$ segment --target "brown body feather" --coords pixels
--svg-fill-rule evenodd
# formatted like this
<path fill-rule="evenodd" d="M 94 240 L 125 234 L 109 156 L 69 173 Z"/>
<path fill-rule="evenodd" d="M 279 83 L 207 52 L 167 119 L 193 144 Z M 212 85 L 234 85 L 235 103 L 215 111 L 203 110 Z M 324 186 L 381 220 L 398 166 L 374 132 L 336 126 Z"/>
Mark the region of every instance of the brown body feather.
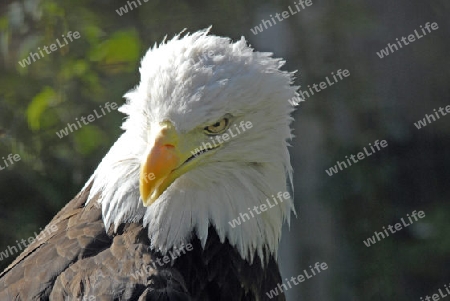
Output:
<path fill-rule="evenodd" d="M 283 293 L 270 300 L 265 293 L 278 285 L 281 281 L 277 264 L 271 256 L 268 265 L 263 269 L 257 257 L 252 265 L 241 258 L 238 252 L 226 241 L 222 244 L 214 229 L 210 226 L 206 246 L 202 248 L 199 240 L 194 236 L 191 241 L 192 251 L 182 252 L 172 263 L 154 264 L 157 259 L 161 262 L 162 255 L 149 249 L 150 242 L 146 230 L 140 223 L 121 224 L 117 233 L 107 232 L 104 226 L 100 209 L 93 199 L 85 208 L 85 203 L 89 192 L 89 188 L 78 195 L 59 212 L 49 224 L 56 226 L 58 230 L 45 238 L 34 242 L 0 275 L 0 300 L 49 300 L 56 301 L 81 300 L 85 301 L 116 300 L 151 300 L 240 301 L 285 300 Z"/>

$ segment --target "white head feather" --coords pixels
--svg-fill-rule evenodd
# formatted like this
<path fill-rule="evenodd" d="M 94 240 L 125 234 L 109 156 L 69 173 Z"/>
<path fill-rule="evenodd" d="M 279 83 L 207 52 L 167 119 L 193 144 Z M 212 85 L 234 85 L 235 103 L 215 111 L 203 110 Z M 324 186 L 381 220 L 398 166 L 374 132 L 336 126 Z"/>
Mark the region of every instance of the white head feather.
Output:
<path fill-rule="evenodd" d="M 122 223 L 144 221 L 153 248 L 165 253 L 171 248 L 186 244 L 194 232 L 205 245 L 209 225 L 214 226 L 222 242 L 226 239 L 238 250 L 243 258 L 252 262 L 256 253 L 264 264 L 268 253 L 276 255 L 283 222 L 290 219 L 290 211 L 294 210 L 291 198 L 233 228 L 229 223 L 254 207 L 266 203 L 266 199 L 273 203 L 272 196 L 285 191 L 288 181 L 292 184 L 292 171 L 289 157 L 287 140 L 291 138 L 290 127 L 292 107 L 288 100 L 297 96 L 297 87 L 292 86 L 293 73 L 278 70 L 285 61 L 273 58 L 271 53 L 254 52 L 243 38 L 233 44 L 228 38 L 208 35 L 208 29 L 182 36 L 178 35 L 171 40 L 149 50 L 141 62 L 141 80 L 139 86 L 125 95 L 127 102 L 119 110 L 129 116 L 122 127 L 125 131 L 112 147 L 86 185 L 94 182 L 88 200 L 99 194 L 106 230 L 113 224 L 115 229 Z M 208 156 L 196 167 L 177 178 L 153 204 L 148 207 L 143 206 L 139 191 L 139 180 L 140 166 L 154 136 L 154 124 L 167 120 L 171 120 L 180 136 L 200 126 L 214 123 L 227 113 L 235 116 L 234 123 L 250 121 L 253 127 L 226 142 L 214 155 Z"/>

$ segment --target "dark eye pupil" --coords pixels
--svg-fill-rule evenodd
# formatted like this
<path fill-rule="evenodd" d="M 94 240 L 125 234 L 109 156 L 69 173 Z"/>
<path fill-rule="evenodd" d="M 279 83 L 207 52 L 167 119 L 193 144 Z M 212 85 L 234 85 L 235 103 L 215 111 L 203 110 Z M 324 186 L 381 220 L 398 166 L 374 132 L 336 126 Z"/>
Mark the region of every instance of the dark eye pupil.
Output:
<path fill-rule="evenodd" d="M 229 119 L 225 118 L 215 123 L 204 128 L 204 130 L 210 133 L 211 134 L 215 134 L 219 132 L 224 130 L 227 127 Z"/>

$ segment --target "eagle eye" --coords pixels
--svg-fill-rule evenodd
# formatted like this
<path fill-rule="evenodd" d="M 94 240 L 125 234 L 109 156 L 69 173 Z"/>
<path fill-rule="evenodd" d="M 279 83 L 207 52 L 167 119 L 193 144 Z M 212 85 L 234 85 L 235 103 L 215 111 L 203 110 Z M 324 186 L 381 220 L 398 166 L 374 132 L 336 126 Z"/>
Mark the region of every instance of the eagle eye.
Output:
<path fill-rule="evenodd" d="M 208 135 L 215 135 L 219 134 L 223 132 L 228 128 L 230 120 L 228 117 L 224 117 L 224 118 L 211 125 L 205 127 L 204 130 Z"/>

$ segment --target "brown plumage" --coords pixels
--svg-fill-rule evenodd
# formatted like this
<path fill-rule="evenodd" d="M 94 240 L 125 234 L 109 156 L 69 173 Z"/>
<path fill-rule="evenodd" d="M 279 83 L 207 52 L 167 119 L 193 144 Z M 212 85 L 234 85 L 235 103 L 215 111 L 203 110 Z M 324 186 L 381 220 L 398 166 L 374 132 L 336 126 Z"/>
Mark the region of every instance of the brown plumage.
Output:
<path fill-rule="evenodd" d="M 213 228 L 209 228 L 209 236 L 204 250 L 195 236 L 191 241 L 192 251 L 174 253 L 182 255 L 174 260 L 173 267 L 170 263 L 162 265 L 153 263 L 163 255 L 150 250 L 147 233 L 140 223 L 122 224 L 116 234 L 107 234 L 101 216 L 101 209 L 92 202 L 84 206 L 89 192 L 89 188 L 78 195 L 61 210 L 48 225 L 57 225 L 58 230 L 45 238 L 30 245 L 0 276 L 0 300 L 50 300 L 54 301 L 81 300 L 197 300 L 201 301 L 258 300 L 286 300 L 281 294 L 277 299 L 270 299 L 264 294 L 281 282 L 277 265 L 272 256 L 265 270 L 257 260 L 252 265 L 243 260 L 236 250 L 227 243 L 222 244 Z"/>

